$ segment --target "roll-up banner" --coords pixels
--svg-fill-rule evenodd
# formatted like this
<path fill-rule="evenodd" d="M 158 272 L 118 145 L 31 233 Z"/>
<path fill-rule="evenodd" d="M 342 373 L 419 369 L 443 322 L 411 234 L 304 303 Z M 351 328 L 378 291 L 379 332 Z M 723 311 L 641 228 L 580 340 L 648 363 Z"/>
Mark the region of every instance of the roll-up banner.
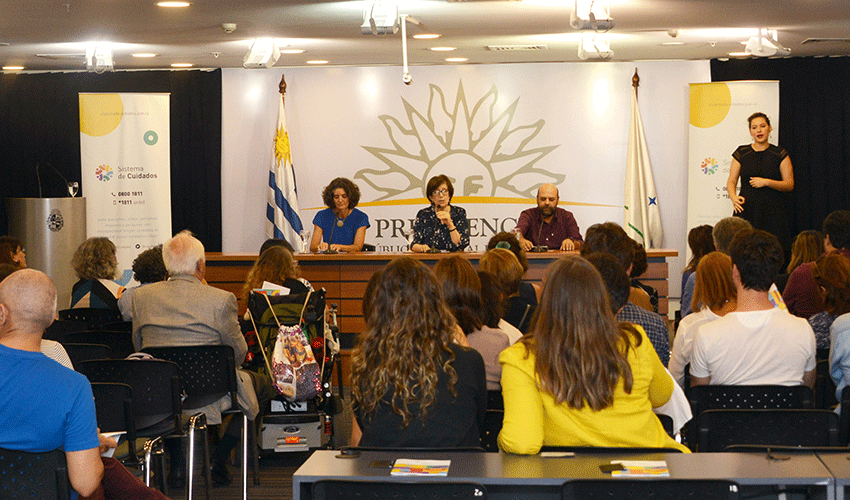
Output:
<path fill-rule="evenodd" d="M 752 143 L 747 118 L 755 112 L 763 112 L 770 118 L 773 130 L 769 142 L 777 145 L 779 134 L 779 81 L 737 81 L 690 84 L 690 113 L 688 179 L 688 206 L 687 229 L 706 224 L 713 226 L 721 219 L 733 215 L 733 208 L 726 189 L 733 153 L 738 146 Z"/>
<path fill-rule="evenodd" d="M 131 263 L 142 250 L 162 243 L 171 236 L 170 153 L 169 94 L 121 93 L 79 93 L 82 184 L 83 192 L 87 198 L 87 237 L 105 236 L 115 243 L 121 276 L 117 281 L 126 286 L 132 279 Z"/>

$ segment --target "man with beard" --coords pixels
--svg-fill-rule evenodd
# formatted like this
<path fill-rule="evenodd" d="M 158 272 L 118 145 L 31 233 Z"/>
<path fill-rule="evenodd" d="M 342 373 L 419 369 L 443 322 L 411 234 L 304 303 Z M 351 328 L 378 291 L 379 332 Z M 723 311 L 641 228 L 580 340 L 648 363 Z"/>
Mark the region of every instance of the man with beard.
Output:
<path fill-rule="evenodd" d="M 516 226 L 519 231 L 520 246 L 527 252 L 535 246 L 545 247 L 549 249 L 559 250 L 580 250 L 583 241 L 579 228 L 572 213 L 557 207 L 559 200 L 559 193 L 557 187 L 551 184 L 544 184 L 538 189 L 537 200 L 537 207 L 528 209 L 522 212 Z"/>

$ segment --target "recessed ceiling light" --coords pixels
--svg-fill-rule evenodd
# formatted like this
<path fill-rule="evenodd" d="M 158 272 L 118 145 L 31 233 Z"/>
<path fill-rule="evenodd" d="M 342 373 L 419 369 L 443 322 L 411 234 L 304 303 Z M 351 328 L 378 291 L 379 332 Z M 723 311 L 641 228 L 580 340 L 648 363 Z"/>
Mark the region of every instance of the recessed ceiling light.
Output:
<path fill-rule="evenodd" d="M 136 53 L 132 54 L 132 57 L 141 58 L 152 58 L 157 56 L 157 54 L 151 53 Z"/>
<path fill-rule="evenodd" d="M 671 42 L 664 42 L 660 45 L 667 46 L 675 46 L 684 45 L 685 43 L 686 42 L 677 41 L 673 41 Z"/>
<path fill-rule="evenodd" d="M 301 49 L 284 49 L 280 50 L 281 55 L 282 54 L 300 54 L 306 52 L 305 50 Z"/>
<path fill-rule="evenodd" d="M 186 68 L 193 67 L 193 64 L 191 63 L 173 63 L 172 62 L 171 67 L 180 68 Z"/>
<path fill-rule="evenodd" d="M 430 50 L 438 52 L 444 52 L 453 51 L 457 49 L 454 47 L 431 47 Z"/>
<path fill-rule="evenodd" d="M 419 34 L 413 35 L 414 40 L 415 39 L 426 40 L 435 39 L 439 38 L 442 35 L 438 34 L 430 34 L 426 33 L 424 34 Z"/>
<path fill-rule="evenodd" d="M 22 66 L 4 66 L 1 68 L 5 71 L 19 71 L 24 69 L 24 67 Z"/>
<path fill-rule="evenodd" d="M 191 3 L 184 1 L 159 1 L 156 5 L 161 7 L 172 8 L 180 8 L 189 7 Z"/>
<path fill-rule="evenodd" d="M 328 64 L 327 63 L 329 62 L 326 60 L 311 60 L 307 61 L 307 64 L 316 65 Z"/>
<path fill-rule="evenodd" d="M 450 58 L 446 58 L 445 61 L 448 62 L 464 62 L 468 61 L 468 58 L 462 57 L 454 57 Z"/>
<path fill-rule="evenodd" d="M 728 53 L 728 55 L 733 57 L 737 57 L 750 56 L 751 54 L 747 52 L 732 52 Z"/>

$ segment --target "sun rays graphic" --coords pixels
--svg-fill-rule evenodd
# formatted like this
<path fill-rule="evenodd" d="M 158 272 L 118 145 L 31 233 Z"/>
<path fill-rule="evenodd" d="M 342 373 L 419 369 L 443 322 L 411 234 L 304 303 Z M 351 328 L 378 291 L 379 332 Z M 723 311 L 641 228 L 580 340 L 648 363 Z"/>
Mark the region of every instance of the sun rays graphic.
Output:
<path fill-rule="evenodd" d="M 542 118 L 531 124 L 515 125 L 513 121 L 519 101 L 517 97 L 501 114 L 496 111 L 499 93 L 495 85 L 473 105 L 469 106 L 461 79 L 453 103 L 448 102 L 443 89 L 430 83 L 430 97 L 426 112 L 418 110 L 406 100 L 402 98 L 405 114 L 402 118 L 386 115 L 378 116 L 386 129 L 392 148 L 361 146 L 384 164 L 384 168 L 365 168 L 356 172 L 354 177 L 364 182 L 380 193 L 373 204 L 391 204 L 386 201 L 425 197 L 426 180 L 435 175 L 445 174 L 453 181 L 456 197 L 469 198 L 465 202 L 488 202 L 511 199 L 524 200 L 535 197 L 535 190 L 544 183 L 561 184 L 566 175 L 539 168 L 535 165 L 559 145 L 535 147 L 531 144 L 546 123 Z"/>

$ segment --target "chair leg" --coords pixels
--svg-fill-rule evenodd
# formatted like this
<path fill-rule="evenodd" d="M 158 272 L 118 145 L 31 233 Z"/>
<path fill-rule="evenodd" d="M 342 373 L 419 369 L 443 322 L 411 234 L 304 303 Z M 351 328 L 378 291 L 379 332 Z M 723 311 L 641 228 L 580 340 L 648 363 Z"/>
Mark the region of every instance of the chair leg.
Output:
<path fill-rule="evenodd" d="M 210 500 L 212 480 L 211 479 L 210 454 L 209 445 L 209 429 L 206 421 L 202 427 L 203 432 L 202 441 L 202 445 L 204 464 L 204 470 L 203 470 L 205 482 L 205 486 L 206 500 Z"/>
<path fill-rule="evenodd" d="M 259 474 L 259 455 L 257 441 L 257 424 L 259 416 L 257 420 L 249 421 L 249 429 L 250 431 L 248 444 L 251 452 L 253 484 L 256 486 L 260 485 Z"/>
<path fill-rule="evenodd" d="M 247 474 L 248 452 L 248 434 L 249 432 L 247 415 L 243 414 L 242 439 L 243 450 L 242 457 L 242 474 L 243 496 L 243 500 L 247 500 Z"/>
<path fill-rule="evenodd" d="M 194 468 L 195 458 L 194 454 L 195 448 L 195 422 L 194 420 L 190 423 L 188 439 L 189 441 L 188 445 L 189 449 L 187 465 L 188 469 L 187 478 L 187 500 L 192 500 L 194 491 Z"/>

